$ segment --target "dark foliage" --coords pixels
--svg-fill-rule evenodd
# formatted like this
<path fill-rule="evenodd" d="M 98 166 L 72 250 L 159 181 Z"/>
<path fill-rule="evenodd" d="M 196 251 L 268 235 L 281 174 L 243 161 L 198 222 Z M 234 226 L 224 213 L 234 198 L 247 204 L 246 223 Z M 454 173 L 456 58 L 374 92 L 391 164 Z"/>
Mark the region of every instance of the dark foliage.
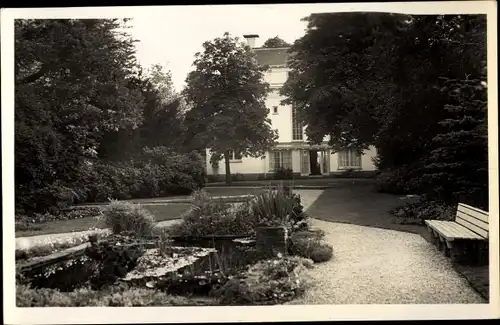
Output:
<path fill-rule="evenodd" d="M 116 236 L 115 238 L 98 242 L 92 242 L 90 247 L 87 248 L 86 255 L 93 260 L 97 262 L 96 272 L 90 281 L 92 288 L 99 289 L 105 286 L 113 284 L 120 278 L 124 277 L 129 272 L 137 265 L 137 261 L 144 252 L 144 248 L 139 244 L 134 242 L 129 238 L 121 236 Z M 120 245 L 116 245 L 119 241 Z"/>
<path fill-rule="evenodd" d="M 292 168 L 288 168 L 280 167 L 274 173 L 274 178 L 277 180 L 286 180 L 293 179 L 294 177 L 293 170 Z"/>

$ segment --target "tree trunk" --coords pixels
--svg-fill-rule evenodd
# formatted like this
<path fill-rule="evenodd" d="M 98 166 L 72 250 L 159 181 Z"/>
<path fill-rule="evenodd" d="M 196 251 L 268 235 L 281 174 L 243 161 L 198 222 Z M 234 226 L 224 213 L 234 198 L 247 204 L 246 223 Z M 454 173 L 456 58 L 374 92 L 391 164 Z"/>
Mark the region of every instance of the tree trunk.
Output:
<path fill-rule="evenodd" d="M 224 152 L 225 168 L 226 184 L 230 185 L 231 183 L 231 174 L 229 158 L 229 151 L 226 151 Z"/>

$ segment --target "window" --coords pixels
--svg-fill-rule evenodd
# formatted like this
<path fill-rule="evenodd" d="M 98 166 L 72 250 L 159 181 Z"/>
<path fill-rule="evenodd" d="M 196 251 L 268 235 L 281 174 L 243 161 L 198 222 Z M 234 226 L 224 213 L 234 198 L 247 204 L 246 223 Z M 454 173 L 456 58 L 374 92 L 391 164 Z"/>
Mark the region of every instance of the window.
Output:
<path fill-rule="evenodd" d="M 275 171 L 279 168 L 292 168 L 292 157 L 291 152 L 292 151 L 289 150 L 285 151 L 271 151 L 270 154 L 270 165 L 269 169 L 271 172 Z"/>
<path fill-rule="evenodd" d="M 273 114 L 278 114 L 278 106 L 273 106 Z"/>
<path fill-rule="evenodd" d="M 346 150 L 341 151 L 338 153 L 339 161 L 339 168 L 361 168 L 361 154 L 355 150 L 353 149 L 348 149 Z"/>
<path fill-rule="evenodd" d="M 242 156 L 241 153 L 235 152 L 232 150 L 230 150 L 229 153 L 229 160 L 232 161 L 240 161 L 242 160 Z"/>
<path fill-rule="evenodd" d="M 303 140 L 303 127 L 302 123 L 298 120 L 297 115 L 297 111 L 295 107 L 292 110 L 292 140 L 295 141 L 299 140 Z"/>

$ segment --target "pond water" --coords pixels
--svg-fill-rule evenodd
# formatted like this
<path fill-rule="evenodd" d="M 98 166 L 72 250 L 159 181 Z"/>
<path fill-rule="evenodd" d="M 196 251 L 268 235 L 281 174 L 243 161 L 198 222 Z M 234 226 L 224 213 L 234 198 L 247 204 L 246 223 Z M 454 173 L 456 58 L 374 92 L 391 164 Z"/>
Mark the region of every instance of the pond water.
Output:
<path fill-rule="evenodd" d="M 24 273 L 18 277 L 19 281 L 31 283 L 32 287 L 58 289 L 62 291 L 72 291 L 77 288 L 90 286 L 99 289 L 102 284 L 124 283 L 131 286 L 137 286 L 160 289 L 175 294 L 206 294 L 225 279 L 257 260 L 256 251 L 252 246 L 236 243 L 231 239 L 203 239 L 205 240 L 177 241 L 173 242 L 166 248 L 162 248 L 162 253 L 155 247 L 138 247 L 133 249 L 129 247 L 124 254 L 110 259 L 111 253 L 105 253 L 104 262 L 102 255 L 97 260 L 95 256 L 89 253 Z"/>

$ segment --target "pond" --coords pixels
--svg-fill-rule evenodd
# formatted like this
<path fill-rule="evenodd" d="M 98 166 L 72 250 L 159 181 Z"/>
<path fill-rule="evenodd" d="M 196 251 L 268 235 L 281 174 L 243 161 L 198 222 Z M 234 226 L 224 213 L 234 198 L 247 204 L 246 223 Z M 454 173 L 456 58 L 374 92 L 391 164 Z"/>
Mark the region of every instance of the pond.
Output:
<path fill-rule="evenodd" d="M 254 263 L 258 260 L 256 252 L 251 242 L 245 241 L 235 241 L 235 238 L 211 238 L 184 240 L 177 240 L 161 244 L 153 241 L 137 242 L 129 238 L 114 236 L 105 240 L 94 243 L 78 255 L 40 267 L 35 267 L 18 274 L 18 281 L 24 283 L 29 282 L 34 288 L 51 288 L 66 292 L 89 286 L 96 290 L 109 285 L 122 285 L 162 290 L 172 294 L 207 295 L 213 289 L 221 285 L 229 277 L 236 274 L 248 265 Z"/>

